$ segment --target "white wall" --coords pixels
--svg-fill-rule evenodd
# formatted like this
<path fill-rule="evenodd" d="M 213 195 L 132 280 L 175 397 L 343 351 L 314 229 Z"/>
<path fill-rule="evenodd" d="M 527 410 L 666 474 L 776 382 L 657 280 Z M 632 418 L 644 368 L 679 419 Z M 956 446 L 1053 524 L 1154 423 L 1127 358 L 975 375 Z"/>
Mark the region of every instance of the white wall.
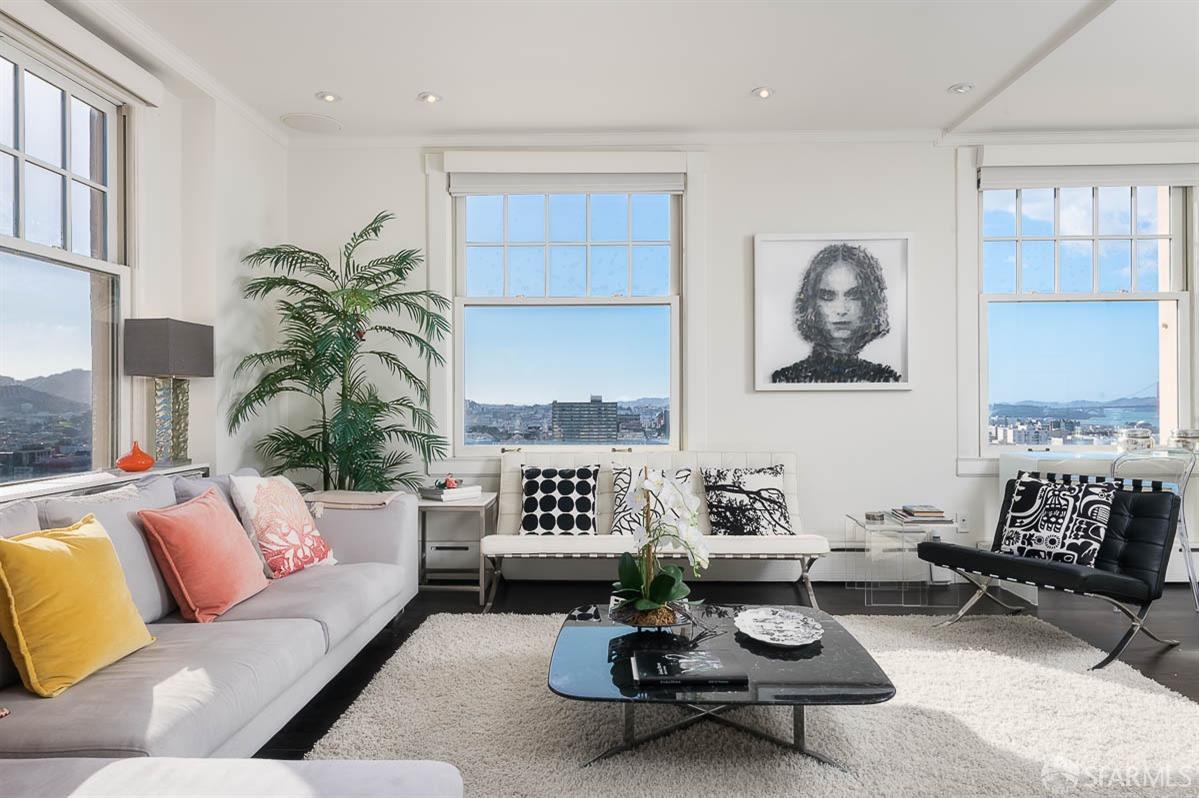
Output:
<path fill-rule="evenodd" d="M 708 429 L 705 437 L 711 449 L 788 450 L 798 452 L 801 516 L 807 530 L 840 538 L 844 513 L 893 507 L 905 502 L 931 502 L 972 518 L 978 513 L 981 493 L 995 481 L 956 477 L 955 223 L 954 150 L 921 143 L 805 143 L 718 146 L 708 149 Z M 753 387 L 753 237 L 755 233 L 872 233 L 911 233 L 911 391 L 864 392 L 754 392 Z"/>
<path fill-rule="evenodd" d="M 268 308 L 261 303 L 248 303 L 240 297 L 241 282 L 247 272 L 239 260 L 254 248 L 286 239 L 287 177 L 286 147 L 229 105 L 199 92 L 188 92 L 181 98 L 169 93 L 158 108 L 146 109 L 138 118 L 143 185 L 138 204 L 138 257 L 134 268 L 135 314 L 142 317 L 166 316 L 214 325 L 216 378 L 191 380 L 190 453 L 193 461 L 211 463 L 215 470 L 226 471 L 245 465 L 259 465 L 252 442 L 285 415 L 282 402 L 232 436 L 225 431 L 226 409 L 239 386 L 233 384 L 232 372 L 240 355 L 269 346 L 274 337 L 274 323 Z M 153 410 L 147 397 L 149 380 L 137 380 L 137 398 L 147 403 L 139 438 L 152 437 L 152 426 L 144 417 Z"/>

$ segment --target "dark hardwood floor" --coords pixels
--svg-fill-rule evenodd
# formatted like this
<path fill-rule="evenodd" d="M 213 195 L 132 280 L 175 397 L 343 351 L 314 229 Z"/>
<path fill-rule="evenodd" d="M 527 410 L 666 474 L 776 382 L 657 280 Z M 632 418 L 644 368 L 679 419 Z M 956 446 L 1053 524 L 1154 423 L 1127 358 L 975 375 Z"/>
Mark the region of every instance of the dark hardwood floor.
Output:
<path fill-rule="evenodd" d="M 299 759 L 321 738 L 407 638 L 429 615 L 440 613 L 472 613 L 480 611 L 475 593 L 437 591 L 420 593 L 391 627 L 383 631 L 256 755 L 264 758 Z M 1156 681 L 1199 702 L 1199 618 L 1186 585 L 1168 585 L 1164 597 L 1155 603 L 1147 621 L 1160 636 L 1181 640 L 1180 646 L 1167 650 L 1143 634 L 1137 637 L 1121 659 Z M 1122 616 L 1103 602 L 1054 591 L 1041 591 L 1041 603 L 1033 614 L 1100 648 L 1109 649 L 1128 626 Z M 521 613 L 565 612 L 574 607 L 604 599 L 605 582 L 503 582 L 494 611 Z M 973 589 L 965 585 L 933 589 L 930 600 L 936 607 L 904 608 L 864 607 L 863 592 L 835 583 L 816 583 L 816 593 L 822 609 L 832 614 L 949 614 Z M 797 603 L 794 586 L 784 583 L 698 583 L 694 585 L 694 596 L 716 602 L 779 604 Z M 1000 609 L 991 601 L 976 606 L 973 613 L 992 612 Z M 1008 593 L 1004 600 L 1021 603 Z"/>

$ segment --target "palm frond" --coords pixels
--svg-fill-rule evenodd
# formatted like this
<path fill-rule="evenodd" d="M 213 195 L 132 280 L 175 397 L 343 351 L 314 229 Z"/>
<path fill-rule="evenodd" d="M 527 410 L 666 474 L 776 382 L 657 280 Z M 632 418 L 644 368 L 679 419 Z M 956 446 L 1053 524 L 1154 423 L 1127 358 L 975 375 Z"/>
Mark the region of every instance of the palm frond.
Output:
<path fill-rule="evenodd" d="M 374 219 L 358 232 L 354 233 L 343 249 L 342 255 L 347 269 L 347 277 L 349 270 L 349 265 L 352 261 L 354 253 L 358 246 L 367 241 L 377 239 L 384 224 L 394 218 L 394 213 L 383 211 L 376 215 Z"/>
<path fill-rule="evenodd" d="M 331 281 L 336 280 L 336 275 L 325 256 L 293 245 L 286 244 L 261 248 L 245 256 L 242 261 L 252 267 L 266 265 L 272 269 L 290 275 L 297 271 L 321 276 Z"/>
<path fill-rule="evenodd" d="M 374 325 L 367 328 L 366 332 L 380 332 L 390 336 L 397 341 L 407 345 L 417 350 L 426 363 L 432 362 L 442 366 L 445 362 L 445 357 L 423 337 L 411 332 L 387 325 Z"/>

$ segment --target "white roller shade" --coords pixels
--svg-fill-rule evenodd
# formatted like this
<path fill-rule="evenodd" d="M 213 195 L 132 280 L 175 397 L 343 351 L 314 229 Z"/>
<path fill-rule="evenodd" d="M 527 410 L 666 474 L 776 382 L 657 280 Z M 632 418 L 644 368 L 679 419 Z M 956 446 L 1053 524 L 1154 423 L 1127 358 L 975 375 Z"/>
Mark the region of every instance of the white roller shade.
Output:
<path fill-rule="evenodd" d="M 978 169 L 978 182 L 981 189 L 1047 188 L 1060 187 L 1118 186 L 1199 186 L 1199 163 L 1175 163 L 1170 164 L 1038 166 L 983 166 Z"/>
<path fill-rule="evenodd" d="M 449 175 L 449 190 L 452 195 L 519 193 L 553 193 L 620 192 L 681 194 L 684 189 L 684 175 L 680 173 L 595 174 L 487 173 L 456 172 Z"/>

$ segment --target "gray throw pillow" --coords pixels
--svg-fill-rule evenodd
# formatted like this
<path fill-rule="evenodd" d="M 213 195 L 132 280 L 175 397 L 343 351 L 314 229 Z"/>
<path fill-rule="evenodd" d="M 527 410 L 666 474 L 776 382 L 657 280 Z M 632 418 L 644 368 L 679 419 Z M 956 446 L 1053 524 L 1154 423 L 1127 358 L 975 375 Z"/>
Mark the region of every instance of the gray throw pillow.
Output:
<path fill-rule="evenodd" d="M 144 622 L 151 623 L 174 611 L 176 604 L 159 570 L 155 559 L 147 543 L 137 510 L 158 509 L 176 505 L 175 492 L 170 480 L 163 477 L 153 477 L 118 489 L 96 494 L 45 499 L 37 502 L 42 528 L 49 529 L 70 526 L 89 513 L 93 514 L 111 538 L 133 600 Z"/>
<path fill-rule="evenodd" d="M 242 523 L 267 578 L 273 578 L 272 573 L 267 565 L 256 536 L 241 518 L 231 493 L 231 476 L 259 476 L 258 472 L 251 468 L 243 468 L 231 473 L 210 477 L 178 477 L 174 479 L 174 487 L 177 503 L 182 503 L 198 497 L 214 486 L 226 503 Z"/>
<path fill-rule="evenodd" d="M 24 500 L 0 505 L 0 537 L 10 537 L 39 529 L 37 506 L 31 501 Z M 12 661 L 6 646 L 0 641 L 0 688 L 19 682 L 19 674 Z"/>

